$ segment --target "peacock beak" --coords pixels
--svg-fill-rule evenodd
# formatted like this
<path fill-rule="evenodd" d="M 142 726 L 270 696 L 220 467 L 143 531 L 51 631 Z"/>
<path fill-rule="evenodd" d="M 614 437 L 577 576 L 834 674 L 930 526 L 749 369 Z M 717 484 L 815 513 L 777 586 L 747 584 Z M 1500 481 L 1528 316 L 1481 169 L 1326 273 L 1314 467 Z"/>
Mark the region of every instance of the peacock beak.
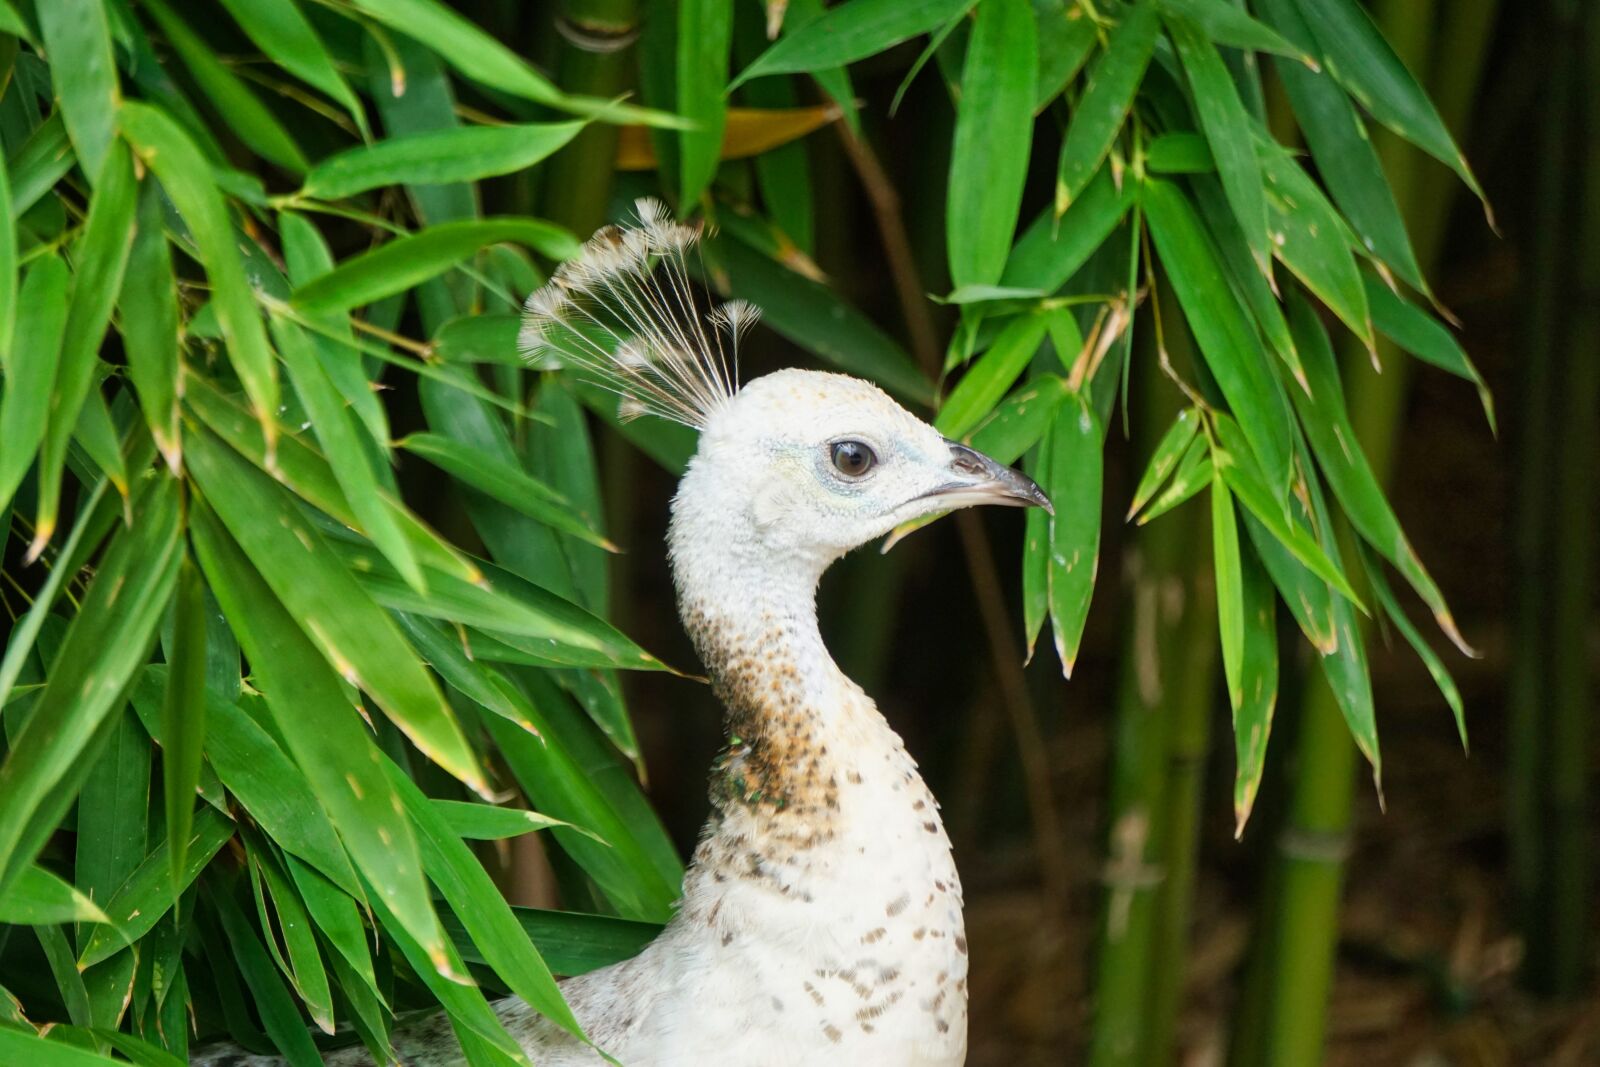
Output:
<path fill-rule="evenodd" d="M 1004 465 L 962 443 L 946 440 L 952 456 L 948 467 L 953 480 L 926 495 L 938 498 L 941 504 L 956 507 L 982 505 L 1038 506 L 1053 514 L 1053 505 L 1035 481 L 1020 472 Z"/>

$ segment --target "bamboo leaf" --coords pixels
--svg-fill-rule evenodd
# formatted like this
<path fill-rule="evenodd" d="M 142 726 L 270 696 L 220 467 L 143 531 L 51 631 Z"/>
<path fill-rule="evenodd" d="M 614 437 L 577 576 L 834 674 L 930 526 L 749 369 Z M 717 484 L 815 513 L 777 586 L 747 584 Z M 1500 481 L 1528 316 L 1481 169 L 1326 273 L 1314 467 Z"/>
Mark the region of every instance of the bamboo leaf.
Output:
<path fill-rule="evenodd" d="M 186 460 L 201 492 L 270 588 L 340 676 L 370 693 L 390 718 L 424 754 L 481 795 L 489 788 L 475 757 L 447 703 L 391 619 L 361 589 L 352 575 L 329 553 L 323 539 L 301 514 L 283 488 L 211 437 L 200 433 L 191 437 Z"/>
<path fill-rule="evenodd" d="M 103 729 L 109 735 L 95 747 L 99 749 L 78 793 L 73 881 L 76 888 L 98 902 L 107 901 L 145 859 L 150 847 L 148 818 L 151 805 L 152 751 L 150 740 L 132 713 L 124 707 L 116 711 Z"/>
<path fill-rule="evenodd" d="M 291 379 L 349 505 L 359 518 L 362 528 L 411 587 L 423 593 L 427 587 L 420 565 L 394 514 L 379 490 L 379 481 L 336 388 L 323 367 L 311 338 L 299 327 L 281 317 L 271 319 L 272 334 Z"/>
<path fill-rule="evenodd" d="M 174 600 L 174 623 L 165 694 L 162 705 L 163 764 L 162 773 L 172 881 L 175 893 L 181 891 L 180 878 L 186 867 L 187 850 L 205 743 L 206 715 L 206 629 L 204 584 L 193 561 L 186 552 L 180 569 Z"/>
<path fill-rule="evenodd" d="M 964 439 L 979 451 L 1004 464 L 1011 464 L 1043 439 L 1060 406 L 1071 393 L 1064 378 L 1054 375 L 1043 375 L 1026 384 L 997 405 Z"/>
<path fill-rule="evenodd" d="M 0 902 L 0 922 L 22 925 L 37 925 L 85 922 L 92 923 L 109 923 L 110 919 L 92 900 L 72 885 L 43 868 L 31 864 L 23 869 Z"/>
<path fill-rule="evenodd" d="M 57 0 L 35 8 L 45 49 L 56 72 L 70 72 L 70 76 L 54 79 L 65 127 L 86 175 L 93 181 L 99 177 L 115 136 L 121 97 L 105 6 L 98 0 Z"/>
<path fill-rule="evenodd" d="M 1215 163 L 1204 136 L 1191 131 L 1169 131 L 1157 135 L 1149 140 L 1145 146 L 1145 165 L 1150 172 L 1161 174 L 1193 174 L 1209 172 L 1215 170 Z"/>
<path fill-rule="evenodd" d="M 692 124 L 679 134 L 679 197 L 685 208 L 698 203 L 716 173 L 726 120 L 726 103 L 724 86 L 727 81 L 733 19 L 731 0 L 681 0 L 677 5 L 676 110 Z"/>
<path fill-rule="evenodd" d="M 299 195 L 306 198 L 340 199 L 385 186 L 407 184 L 441 184 L 473 181 L 525 170 L 563 148 L 586 124 L 580 120 L 558 123 L 456 127 L 388 138 L 370 145 L 358 146 L 331 156 L 313 166 Z"/>
<path fill-rule="evenodd" d="M 962 74 L 962 92 L 951 154 L 946 220 L 949 269 L 954 286 L 994 284 L 1000 281 L 1017 224 L 1030 155 L 1038 45 L 1033 11 L 1029 0 L 985 0 L 979 3 Z"/>
<path fill-rule="evenodd" d="M 1036 4 L 1039 60 L 1033 109 L 1036 115 L 1059 95 L 1079 72 L 1098 42 L 1098 28 L 1084 8 L 1072 0 L 1048 0 L 1042 5 Z"/>
<path fill-rule="evenodd" d="M 1212 536 L 1220 642 L 1230 705 L 1236 717 L 1244 702 L 1244 600 L 1238 529 L 1232 496 L 1218 471 L 1213 476 L 1211 487 Z"/>
<path fill-rule="evenodd" d="M 30 1029 L 19 1029 L 6 1026 L 0 1028 L 0 1061 L 18 1064 L 27 1064 L 31 1067 L 117 1067 L 119 1061 L 92 1051 L 40 1036 Z"/>
<path fill-rule="evenodd" d="M 1138 525 L 1144 525 L 1187 501 L 1212 482 L 1215 466 L 1211 458 L 1209 443 L 1203 438 L 1198 438 L 1192 442 L 1180 461 L 1172 480 L 1165 490 L 1158 494 L 1138 519 Z"/>
<path fill-rule="evenodd" d="M 554 817 L 523 809 L 484 804 L 429 798 L 429 805 L 455 836 L 475 840 L 503 840 L 539 830 L 561 827 L 585 834 L 604 844 L 603 839 L 593 832 Z"/>
<path fill-rule="evenodd" d="M 1346 410 L 1336 359 L 1328 339 L 1309 304 L 1294 294 L 1289 299 L 1290 323 L 1304 357 L 1311 393 L 1293 395 L 1312 450 L 1331 488 L 1355 530 L 1402 573 L 1434 615 L 1437 624 L 1465 654 L 1473 654 L 1458 631 L 1442 593 L 1406 537 L 1360 445 Z"/>
<path fill-rule="evenodd" d="M 1114 182 L 1110 167 L 1103 167 L 1071 205 L 1065 215 L 1059 217 L 1049 208 L 1040 212 L 1011 249 L 1001 280 L 1003 286 L 1035 289 L 1052 294 L 1084 265 L 1122 220 L 1137 194 L 1135 182 Z"/>
<path fill-rule="evenodd" d="M 1299 164 L 1278 146 L 1263 146 L 1262 161 L 1268 184 L 1268 197 L 1275 254 L 1370 348 L 1376 343 L 1366 296 L 1343 221 Z"/>
<path fill-rule="evenodd" d="M 1375 597 L 1384 613 L 1393 623 L 1421 660 L 1452 711 L 1464 752 L 1469 751 L 1468 735 L 1461 694 L 1448 669 L 1423 637 L 1399 603 L 1380 564 L 1369 557 L 1366 568 Z"/>
<path fill-rule="evenodd" d="M 1024 519 L 1024 550 L 1022 566 L 1021 591 L 1026 649 L 1025 662 L 1031 662 L 1039 634 L 1049 611 L 1049 568 L 1052 543 L 1052 516 L 1041 508 L 1029 508 Z M 1050 459 L 1054 448 L 1048 423 L 1027 469 L 1037 484 L 1050 485 Z M 1052 410 L 1052 414 L 1061 407 L 1059 403 Z"/>
<path fill-rule="evenodd" d="M 500 462 L 472 446 L 440 434 L 418 433 L 401 440 L 397 446 L 422 457 L 450 474 L 457 480 L 494 498 L 526 515 L 555 529 L 576 536 L 587 543 L 615 552 L 617 547 L 593 529 L 590 522 L 561 494 L 535 479 L 522 470 Z"/>
<path fill-rule="evenodd" d="M 1233 214 L 1244 235 L 1257 269 L 1265 275 L 1270 273 L 1267 199 L 1255 145 L 1256 125 L 1248 114 L 1226 64 L 1198 25 L 1184 17 L 1169 13 L 1164 20 L 1185 71 L 1193 99 L 1193 106 Z M 1327 239 L 1335 240 L 1336 232 L 1330 232 Z"/>
<path fill-rule="evenodd" d="M 526 364 L 520 352 L 518 338 L 521 328 L 521 317 L 515 314 L 500 314 L 468 315 L 445 323 L 435 334 L 432 341 L 434 352 L 443 361 L 469 363 L 497 363 L 520 367 Z"/>
<path fill-rule="evenodd" d="M 934 29 L 971 4 L 972 0 L 930 0 L 924 3 L 907 4 L 897 0 L 855 0 L 851 3 L 838 5 L 796 28 L 788 31 L 731 82 L 730 91 L 752 78 L 774 74 L 814 71 L 847 65 Z"/>
<path fill-rule="evenodd" d="M 1389 182 L 1366 129 L 1349 97 L 1326 71 L 1315 72 L 1300 63 L 1281 61 L 1275 64 L 1320 176 L 1365 249 L 1378 256 L 1412 287 L 1423 293 L 1429 293 Z M 1292 0 L 1259 0 L 1259 9 L 1288 38 L 1302 49 L 1316 50 L 1316 41 Z"/>
<path fill-rule="evenodd" d="M 121 120 L 124 132 L 147 167 L 154 171 L 192 232 L 212 290 L 211 306 L 215 309 L 231 361 L 248 395 L 270 451 L 274 440 L 279 396 L 274 360 L 237 247 L 224 202 L 197 147 L 172 119 L 156 107 L 131 101 L 123 106 Z"/>
<path fill-rule="evenodd" d="M 295 288 L 292 300 L 295 307 L 308 314 L 317 315 L 346 310 L 408 290 L 440 274 L 488 245 L 514 241 L 558 260 L 574 257 L 581 246 L 569 232 L 551 223 L 529 218 L 504 217 L 441 223 L 384 244 L 341 263 L 331 271 Z"/>
<path fill-rule="evenodd" d="M 14 332 L 19 309 L 18 296 L 19 276 L 17 228 L 13 210 L 11 181 L 4 158 L 0 158 L 0 371 L 10 376 L 12 363 Z"/>
<path fill-rule="evenodd" d="M 1235 838 L 1241 836 L 1252 811 L 1260 787 L 1278 692 L 1279 666 L 1276 626 L 1276 599 L 1273 586 L 1260 560 L 1247 545 L 1239 553 L 1243 644 L 1240 666 L 1240 695 L 1242 702 L 1233 708 L 1236 767 L 1234 788 Z"/>
<path fill-rule="evenodd" d="M 1044 338 L 1048 327 L 1048 316 L 1036 313 L 1018 316 L 1002 331 L 988 351 L 970 368 L 943 404 L 934 423 L 936 429 L 948 437 L 961 438 L 992 410 L 1030 363 Z"/>
<path fill-rule="evenodd" d="M 556 973 L 575 976 L 636 956 L 662 929 L 661 924 L 621 919 L 616 917 L 518 907 L 512 913 Z M 471 962 L 484 962 L 479 950 L 458 920 L 452 917 L 445 920 L 464 957 Z"/>
<path fill-rule="evenodd" d="M 175 274 L 165 228 L 161 190 L 153 178 L 142 183 L 136 216 L 134 237 L 118 301 L 123 345 L 129 374 L 156 445 L 173 473 L 181 471 L 181 440 L 178 395 L 179 359 L 179 313 Z"/>
<path fill-rule="evenodd" d="M 184 864 L 175 874 L 170 859 L 172 848 L 171 837 L 162 840 L 104 905 L 111 925 L 97 927 L 84 945 L 78 960 L 79 969 L 89 968 L 109 958 L 127 945 L 138 941 L 175 905 L 181 895 L 237 830 L 233 821 L 210 807 L 201 807 L 195 817 L 190 835 L 181 847 L 186 857 Z"/>
<path fill-rule="evenodd" d="M 1050 493 L 1056 511 L 1051 526 L 1048 580 L 1048 594 L 1056 647 L 1065 677 L 1071 677 L 1098 571 L 1102 488 L 1102 465 L 1103 433 L 1090 399 L 1077 393 L 1062 404 L 1051 430 L 1052 453 L 1049 461 Z"/>
<path fill-rule="evenodd" d="M 303 1023 L 297 1006 L 276 971 L 260 940 L 230 893 L 224 889 L 215 889 L 207 895 L 220 920 L 235 961 L 249 989 L 263 1026 L 274 1043 L 292 1067 L 321 1067 L 323 1060 Z"/>
<path fill-rule="evenodd" d="M 1111 32 L 1108 47 L 1090 70 L 1086 87 L 1075 108 L 1062 145 L 1055 196 L 1055 216 L 1063 216 L 1097 171 L 1110 149 L 1128 113 L 1153 52 L 1160 27 L 1156 0 L 1140 0 L 1126 9 L 1122 19 Z"/>
<path fill-rule="evenodd" d="M 765 154 L 779 150 L 839 119 L 842 111 L 835 103 L 797 107 L 727 108 L 718 158 L 723 161 L 757 157 L 757 166 L 761 166 Z M 655 171 L 663 165 L 656 153 L 655 144 L 648 129 L 637 124 L 620 128 L 614 165 L 618 171 Z M 778 205 L 770 198 L 765 201 L 769 211 L 777 211 L 788 205 Z M 790 233 L 798 242 L 801 235 Z"/>
<path fill-rule="evenodd" d="M 1152 236 L 1206 364 L 1235 414 L 1274 496 L 1282 500 L 1289 486 L 1290 434 L 1288 406 L 1270 370 L 1255 331 L 1224 279 L 1223 267 L 1192 206 L 1178 188 L 1164 180 L 1151 178 L 1143 184 L 1143 203 Z"/>
<path fill-rule="evenodd" d="M 120 532 L 107 552 L 63 640 L 57 663 L 32 715 L 13 737 L 4 763 L 0 765 L 0 894 L 43 843 L 39 829 L 29 825 L 30 817 L 82 753 L 119 700 L 150 647 L 173 586 L 181 554 L 176 485 L 161 477 L 139 497 L 133 525 Z"/>
<path fill-rule="evenodd" d="M 1295 45 L 1268 26 L 1251 17 L 1241 6 L 1226 0 L 1160 0 L 1162 8 L 1193 22 L 1215 44 L 1289 57 L 1309 66 L 1311 58 L 1305 50 Z"/>
<path fill-rule="evenodd" d="M 381 755 L 322 655 L 300 629 L 209 508 L 202 503 L 191 511 L 191 532 L 200 563 L 250 662 L 277 729 L 359 870 L 400 923 L 422 947 L 427 960 L 436 968 L 449 968 L 449 955 L 420 870 L 420 858 L 410 824 L 381 767 Z"/>
<path fill-rule="evenodd" d="M 1299 11 L 1321 48 L 1324 68 L 1380 122 L 1454 170 L 1474 194 L 1487 204 L 1482 188 L 1430 99 L 1382 35 L 1367 12 L 1352 0 L 1295 0 Z"/>
<path fill-rule="evenodd" d="M 1475 384 L 1491 432 L 1498 432 L 1493 396 L 1475 365 L 1450 330 L 1428 313 L 1402 298 L 1377 278 L 1363 273 L 1363 280 L 1375 327 L 1401 348 L 1422 360 Z"/>
<path fill-rule="evenodd" d="M 335 1031 L 331 992 L 309 913 L 289 879 L 269 853 L 251 846 L 251 837 L 245 836 L 252 877 L 252 884 L 262 928 L 268 948 L 304 1004 L 314 1023 L 327 1034 Z M 269 898 L 288 956 L 287 961 L 278 958 L 278 951 L 266 905 Z"/>
<path fill-rule="evenodd" d="M 70 276 L 65 264 L 55 253 L 47 253 L 30 265 L 22 280 L 14 346 L 8 354 L 4 394 L 0 396 L 0 438 L 6 445 L 0 452 L 0 507 L 8 504 L 25 476 L 44 437 L 65 326 Z"/>
<path fill-rule="evenodd" d="M 161 0 L 145 0 L 144 5 L 207 99 L 217 110 L 231 131 L 259 157 L 295 173 L 304 173 L 309 162 L 289 131 L 240 78 L 217 58 L 214 47 L 190 26 L 189 22 Z"/>
<path fill-rule="evenodd" d="M 1200 422 L 1198 410 L 1191 407 L 1180 411 L 1157 445 L 1136 488 L 1128 513 L 1130 518 L 1139 512 L 1171 474 L 1176 470 L 1195 438 Z"/>
<path fill-rule="evenodd" d="M 355 93 L 338 69 L 320 37 L 293 0 L 223 0 L 224 5 L 245 33 L 267 56 L 294 76 L 318 89 L 339 103 L 347 111 L 362 130 L 366 129 L 365 111 Z"/>

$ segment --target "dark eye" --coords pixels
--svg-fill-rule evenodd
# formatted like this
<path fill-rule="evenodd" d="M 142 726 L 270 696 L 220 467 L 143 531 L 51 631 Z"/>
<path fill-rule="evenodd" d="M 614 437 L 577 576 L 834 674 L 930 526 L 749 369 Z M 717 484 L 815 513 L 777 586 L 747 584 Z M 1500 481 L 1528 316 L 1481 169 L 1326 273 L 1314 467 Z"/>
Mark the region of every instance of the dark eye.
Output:
<path fill-rule="evenodd" d="M 860 477 L 869 471 L 876 461 L 875 453 L 864 443 L 852 440 L 846 440 L 833 443 L 831 451 L 832 461 L 837 470 L 850 477 Z"/>

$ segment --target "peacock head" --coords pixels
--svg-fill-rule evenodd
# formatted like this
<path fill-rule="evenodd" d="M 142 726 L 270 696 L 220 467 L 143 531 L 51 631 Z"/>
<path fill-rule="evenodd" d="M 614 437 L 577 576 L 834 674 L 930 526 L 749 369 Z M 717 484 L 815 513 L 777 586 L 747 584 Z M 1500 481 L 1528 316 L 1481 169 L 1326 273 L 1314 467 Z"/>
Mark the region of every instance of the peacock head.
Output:
<path fill-rule="evenodd" d="M 695 308 L 685 253 L 699 241 L 700 229 L 674 222 L 659 202 L 638 201 L 638 226 L 604 228 L 541 289 L 529 297 L 522 335 L 523 350 L 540 366 L 572 366 L 619 397 L 622 416 L 654 414 L 702 431 L 674 505 L 675 528 L 690 525 L 702 536 L 723 535 L 730 545 L 751 545 L 770 558 L 797 558 L 825 565 L 836 557 L 927 514 L 980 504 L 1051 507 L 1034 481 L 961 443 L 950 441 L 872 384 L 842 374 L 786 369 L 738 385 L 738 340 L 758 316 L 754 306 L 735 300 L 703 316 Z"/>

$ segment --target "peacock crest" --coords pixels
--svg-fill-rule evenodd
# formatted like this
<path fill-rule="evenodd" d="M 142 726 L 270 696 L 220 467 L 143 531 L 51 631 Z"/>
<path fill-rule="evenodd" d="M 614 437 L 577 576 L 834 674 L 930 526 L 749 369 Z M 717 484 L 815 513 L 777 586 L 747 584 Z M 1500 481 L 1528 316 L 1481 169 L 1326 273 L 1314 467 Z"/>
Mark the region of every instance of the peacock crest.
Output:
<path fill-rule="evenodd" d="M 704 234 L 702 225 L 676 222 L 661 201 L 644 197 L 635 202 L 637 224 L 603 227 L 584 245 L 579 255 L 563 264 L 547 284 L 532 294 L 526 302 L 519 344 L 526 359 L 541 369 L 571 368 L 621 398 L 619 413 L 626 419 L 649 413 L 702 430 L 713 414 L 729 402 L 739 388 L 738 347 L 741 337 L 759 317 L 759 308 L 739 299 L 705 310 L 698 301 L 687 261 Z"/>

